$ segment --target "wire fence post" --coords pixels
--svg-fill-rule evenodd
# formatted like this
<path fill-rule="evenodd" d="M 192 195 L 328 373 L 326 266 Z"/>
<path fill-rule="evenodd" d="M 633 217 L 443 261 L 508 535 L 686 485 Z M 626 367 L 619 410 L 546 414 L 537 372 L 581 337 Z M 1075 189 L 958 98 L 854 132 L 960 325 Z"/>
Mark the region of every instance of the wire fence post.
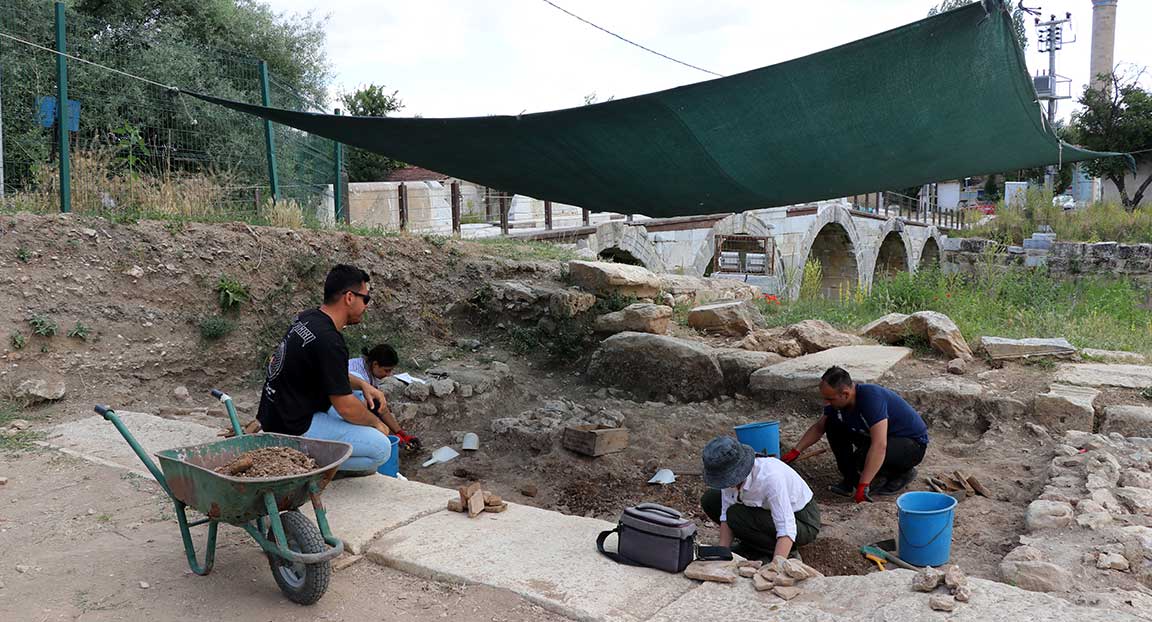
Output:
<path fill-rule="evenodd" d="M 274 131 L 271 121 L 263 120 L 264 129 L 266 154 L 271 197 L 274 203 L 279 201 L 280 193 L 275 148 Z M 259 71 L 262 106 L 270 107 L 271 103 L 267 61 L 259 60 L 258 65 Z"/>
<path fill-rule="evenodd" d="M 343 151 L 342 144 L 338 141 L 333 141 L 334 145 L 334 183 L 333 187 L 334 207 L 334 221 L 338 224 L 343 216 L 345 224 L 350 224 L 350 210 L 344 210 L 343 173 L 342 169 L 343 165 Z M 341 109 L 337 108 L 334 111 L 335 115 L 342 115 Z"/>
<path fill-rule="evenodd" d="M 401 182 L 398 187 L 399 220 L 400 230 L 403 231 L 407 231 L 408 225 L 408 205 L 407 188 L 405 183 Z"/>
<path fill-rule="evenodd" d="M 56 57 L 57 81 L 57 116 L 56 123 L 58 131 L 58 142 L 60 162 L 59 170 L 60 188 L 60 209 L 62 213 L 70 213 L 71 207 L 70 150 L 68 128 L 68 95 L 66 55 L 66 37 L 65 6 L 63 2 L 57 1 L 55 5 L 55 30 L 56 48 L 59 53 Z"/>
<path fill-rule="evenodd" d="M 590 225 L 590 210 L 587 208 L 582 208 L 582 222 L 584 226 Z"/>
<path fill-rule="evenodd" d="M 453 181 L 450 185 L 451 207 L 451 217 L 452 231 L 453 235 L 459 237 L 461 233 L 461 194 L 459 181 Z"/>
<path fill-rule="evenodd" d="M 551 201 L 546 200 L 544 203 L 544 207 L 545 225 L 546 230 L 553 230 L 553 209 Z"/>
<path fill-rule="evenodd" d="M 509 230 L 509 217 L 508 213 L 509 205 L 507 194 L 501 192 L 498 196 L 498 204 L 500 211 L 500 227 L 502 235 L 507 235 Z"/>

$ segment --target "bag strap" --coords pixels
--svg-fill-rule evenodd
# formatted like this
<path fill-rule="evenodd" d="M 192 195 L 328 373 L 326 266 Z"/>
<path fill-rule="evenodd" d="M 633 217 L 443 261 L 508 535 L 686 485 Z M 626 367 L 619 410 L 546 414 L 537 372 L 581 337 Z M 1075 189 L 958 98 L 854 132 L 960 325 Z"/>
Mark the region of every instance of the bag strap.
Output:
<path fill-rule="evenodd" d="M 600 532 L 596 542 L 597 548 L 599 552 L 616 563 L 633 566 L 642 566 L 642 564 L 637 563 L 627 558 L 616 552 L 606 551 L 604 548 L 604 544 L 607 538 L 612 534 L 619 534 L 620 530 L 620 525 L 611 530 Z"/>

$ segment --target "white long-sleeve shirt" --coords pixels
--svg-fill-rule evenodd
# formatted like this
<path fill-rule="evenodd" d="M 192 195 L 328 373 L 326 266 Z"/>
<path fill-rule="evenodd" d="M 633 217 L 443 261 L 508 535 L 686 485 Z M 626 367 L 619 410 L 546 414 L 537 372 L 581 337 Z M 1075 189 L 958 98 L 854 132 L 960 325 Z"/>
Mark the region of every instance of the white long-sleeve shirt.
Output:
<path fill-rule="evenodd" d="M 755 458 L 751 473 L 742 486 L 723 489 L 721 495 L 722 506 L 720 518 L 721 522 L 726 522 L 728 509 L 736 503 L 770 510 L 776 529 L 777 537 L 787 536 L 795 540 L 797 535 L 795 513 L 805 507 L 813 498 L 813 493 L 804 480 L 790 467 L 776 458 Z"/>

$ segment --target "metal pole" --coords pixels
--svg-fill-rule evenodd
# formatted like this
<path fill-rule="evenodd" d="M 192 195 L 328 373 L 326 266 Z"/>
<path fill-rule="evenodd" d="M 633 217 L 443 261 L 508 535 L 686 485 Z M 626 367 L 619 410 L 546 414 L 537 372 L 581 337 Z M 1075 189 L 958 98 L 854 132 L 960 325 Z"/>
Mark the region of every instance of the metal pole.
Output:
<path fill-rule="evenodd" d="M 500 211 L 500 222 L 501 232 L 504 236 L 508 234 L 509 227 L 507 195 L 502 192 L 498 196 L 498 204 Z"/>
<path fill-rule="evenodd" d="M 399 222 L 401 231 L 406 231 L 408 226 L 408 211 L 407 190 L 405 182 L 401 182 L 398 188 Z"/>
<path fill-rule="evenodd" d="M 459 236 L 461 233 L 461 194 L 459 181 L 453 181 L 450 186 L 451 206 L 452 231 L 454 235 Z"/>
<path fill-rule="evenodd" d="M 271 196 L 274 203 L 280 199 L 280 194 L 277 169 L 273 126 L 271 121 L 263 120 L 265 136 L 266 155 Z M 262 105 L 266 107 L 271 106 L 268 70 L 266 61 L 260 60 L 258 64 L 261 91 Z"/>
<path fill-rule="evenodd" d="M 59 176 L 60 182 L 60 212 L 67 213 L 71 211 L 70 154 L 68 126 L 68 99 L 66 53 L 66 21 L 65 6 L 63 2 L 55 2 L 55 24 L 56 48 L 59 53 L 56 58 L 57 76 L 57 119 L 60 160 Z"/>
<path fill-rule="evenodd" d="M 350 213 L 343 209 L 344 198 L 343 185 L 343 151 L 342 144 L 338 141 L 334 141 L 334 160 L 335 164 L 334 199 L 334 219 L 338 223 L 343 215 L 346 224 L 350 224 Z M 341 109 L 337 108 L 334 111 L 335 115 L 341 115 Z"/>
<path fill-rule="evenodd" d="M 546 200 L 544 203 L 545 227 L 547 231 L 553 229 L 553 210 L 551 201 Z"/>
<path fill-rule="evenodd" d="M 587 208 L 582 208 L 582 221 L 584 226 L 590 225 L 590 210 Z"/>

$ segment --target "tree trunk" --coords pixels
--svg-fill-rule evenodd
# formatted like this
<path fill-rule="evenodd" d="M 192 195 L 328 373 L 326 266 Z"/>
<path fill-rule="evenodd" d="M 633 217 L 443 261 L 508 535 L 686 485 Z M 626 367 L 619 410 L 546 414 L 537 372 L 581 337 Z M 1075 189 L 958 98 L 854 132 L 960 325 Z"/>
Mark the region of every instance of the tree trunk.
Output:
<path fill-rule="evenodd" d="M 1136 209 L 1140 204 L 1145 192 L 1152 183 L 1152 174 L 1150 174 L 1139 186 L 1132 199 L 1132 210 Z"/>
<path fill-rule="evenodd" d="M 1125 180 L 1123 174 L 1120 175 L 1122 176 L 1108 175 L 1108 179 L 1115 185 L 1120 195 L 1122 204 L 1126 211 L 1132 212 L 1135 209 L 1125 189 Z"/>

